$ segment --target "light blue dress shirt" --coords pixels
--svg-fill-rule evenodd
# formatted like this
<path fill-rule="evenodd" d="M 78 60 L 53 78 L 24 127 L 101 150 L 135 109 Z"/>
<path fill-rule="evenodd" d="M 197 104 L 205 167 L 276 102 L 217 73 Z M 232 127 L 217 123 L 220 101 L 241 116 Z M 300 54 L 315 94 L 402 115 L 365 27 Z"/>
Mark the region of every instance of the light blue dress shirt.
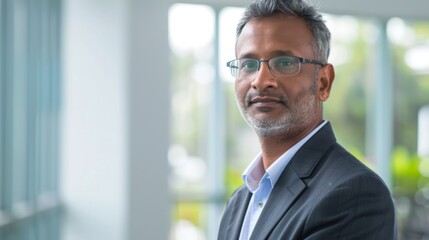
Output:
<path fill-rule="evenodd" d="M 325 120 L 309 134 L 293 146 L 281 156 L 265 171 L 263 166 L 262 157 L 262 153 L 259 153 L 246 169 L 242 176 L 245 183 L 250 192 L 252 192 L 252 196 L 247 209 L 240 235 L 240 240 L 248 240 L 252 233 L 258 219 L 270 195 L 270 194 L 281 174 L 294 155 L 301 147 L 309 139 L 321 128 L 328 122 Z"/>

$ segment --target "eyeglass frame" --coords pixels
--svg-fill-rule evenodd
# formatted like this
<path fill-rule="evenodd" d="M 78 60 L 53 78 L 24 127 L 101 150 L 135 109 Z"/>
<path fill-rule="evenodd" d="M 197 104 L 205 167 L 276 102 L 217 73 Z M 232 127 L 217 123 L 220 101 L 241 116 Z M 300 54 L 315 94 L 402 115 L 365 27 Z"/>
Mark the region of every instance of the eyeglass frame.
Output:
<path fill-rule="evenodd" d="M 322 66 L 322 67 L 328 64 L 318 60 L 300 57 L 292 55 L 281 55 L 283 56 L 278 56 L 267 59 L 244 58 L 230 60 L 226 63 L 227 67 L 229 67 L 231 71 L 230 71 L 232 76 L 238 79 L 239 79 L 239 74 L 242 70 L 238 68 L 240 67 L 235 67 L 231 64 L 235 61 L 244 60 L 242 59 L 254 60 L 258 62 L 258 66 L 255 72 L 253 73 L 259 72 L 260 68 L 262 62 L 267 62 L 268 64 L 269 69 L 272 74 L 276 76 L 271 67 L 270 62 L 273 59 L 284 57 L 290 57 L 298 60 L 298 69 L 296 73 L 282 76 L 293 76 L 299 74 L 301 67 L 301 63 L 308 63 L 320 65 Z M 238 70 L 236 76 L 233 73 L 233 69 L 235 68 L 239 69 Z"/>

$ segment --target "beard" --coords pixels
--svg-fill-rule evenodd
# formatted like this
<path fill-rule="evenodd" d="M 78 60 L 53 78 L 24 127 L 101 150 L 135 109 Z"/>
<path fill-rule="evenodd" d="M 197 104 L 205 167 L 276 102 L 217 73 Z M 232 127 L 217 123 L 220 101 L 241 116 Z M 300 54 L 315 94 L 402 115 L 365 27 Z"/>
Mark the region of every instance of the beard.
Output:
<path fill-rule="evenodd" d="M 316 100 L 316 84 L 312 84 L 314 85 L 296 97 L 299 101 L 292 103 L 291 100 L 286 96 L 279 97 L 278 94 L 268 93 L 260 93 L 247 94 L 244 102 L 239 104 L 242 115 L 246 121 L 255 131 L 259 137 L 291 136 L 297 135 L 311 124 L 316 117 L 319 110 Z M 251 112 L 249 100 L 256 95 L 269 96 L 275 96 L 280 98 L 285 110 L 281 115 L 257 117 Z M 265 112 L 269 113 L 269 108 Z"/>

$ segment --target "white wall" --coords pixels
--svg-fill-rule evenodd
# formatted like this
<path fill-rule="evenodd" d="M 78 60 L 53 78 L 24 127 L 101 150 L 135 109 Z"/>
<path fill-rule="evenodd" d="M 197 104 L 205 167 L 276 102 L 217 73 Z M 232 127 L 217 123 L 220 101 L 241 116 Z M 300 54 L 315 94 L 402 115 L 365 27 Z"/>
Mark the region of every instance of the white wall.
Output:
<path fill-rule="evenodd" d="M 61 185 L 60 190 L 65 207 L 62 240 L 108 240 L 167 239 L 169 232 L 170 212 L 167 180 L 168 175 L 167 154 L 169 134 L 168 128 L 169 100 L 169 69 L 156 69 L 160 61 L 168 61 L 167 24 L 167 13 L 168 5 L 159 0 L 152 3 L 142 0 L 63 0 L 63 92 Z"/>
<path fill-rule="evenodd" d="M 126 149 L 127 145 L 126 126 L 127 117 L 126 110 L 126 69 L 125 62 L 126 56 L 124 23 L 124 4 L 120 1 L 71 0 L 64 1 L 63 10 L 63 94 L 64 98 L 63 113 L 63 126 L 61 186 L 62 196 L 66 209 L 63 231 L 64 240 L 83 240 L 87 239 L 122 240 L 125 233 L 126 193 Z"/>

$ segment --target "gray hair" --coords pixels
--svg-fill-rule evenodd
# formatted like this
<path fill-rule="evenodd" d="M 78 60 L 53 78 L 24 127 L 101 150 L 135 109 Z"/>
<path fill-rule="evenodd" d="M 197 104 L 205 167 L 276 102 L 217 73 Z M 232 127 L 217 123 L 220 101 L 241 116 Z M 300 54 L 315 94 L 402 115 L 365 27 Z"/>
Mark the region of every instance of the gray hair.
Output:
<path fill-rule="evenodd" d="M 308 4 L 302 0 L 256 0 L 247 7 L 243 16 L 237 26 L 237 40 L 240 35 L 244 27 L 251 19 L 258 18 L 268 17 L 279 13 L 290 16 L 296 16 L 302 18 L 306 23 L 313 36 L 314 42 L 313 48 L 314 48 L 315 57 L 324 62 L 328 61 L 330 50 L 330 42 L 331 34 L 324 21 L 321 14 L 316 9 L 316 8 Z"/>

